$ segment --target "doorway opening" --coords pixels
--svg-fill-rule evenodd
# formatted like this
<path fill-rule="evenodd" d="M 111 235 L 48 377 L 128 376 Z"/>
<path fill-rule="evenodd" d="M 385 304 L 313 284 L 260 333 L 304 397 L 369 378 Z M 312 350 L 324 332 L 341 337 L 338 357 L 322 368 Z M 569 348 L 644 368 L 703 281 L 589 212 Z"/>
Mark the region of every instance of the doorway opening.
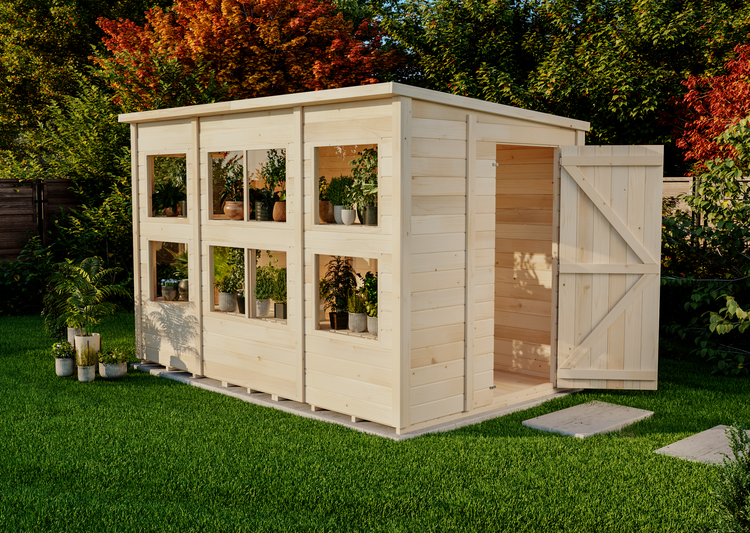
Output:
<path fill-rule="evenodd" d="M 554 169 L 554 147 L 496 145 L 495 291 L 493 405 L 500 406 L 553 393 L 551 378 L 551 357 L 553 298 L 552 280 Z"/>

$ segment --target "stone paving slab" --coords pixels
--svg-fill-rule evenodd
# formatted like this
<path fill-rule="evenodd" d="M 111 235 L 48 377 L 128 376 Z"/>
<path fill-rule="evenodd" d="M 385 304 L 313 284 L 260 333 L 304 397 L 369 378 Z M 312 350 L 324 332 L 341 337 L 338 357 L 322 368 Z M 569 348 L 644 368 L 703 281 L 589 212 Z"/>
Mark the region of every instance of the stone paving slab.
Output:
<path fill-rule="evenodd" d="M 597 401 L 593 401 L 530 419 L 522 422 L 524 426 L 544 431 L 552 432 L 583 439 L 598 434 L 612 432 L 654 415 L 651 411 Z"/>
<path fill-rule="evenodd" d="M 733 456 L 726 433 L 727 425 L 718 425 L 712 428 L 691 436 L 659 449 L 654 452 L 696 462 L 700 462 L 714 464 L 722 464 L 724 460 L 725 456 L 733 460 Z"/>
<path fill-rule="evenodd" d="M 427 434 L 449 431 L 462 427 L 479 423 L 494 418 L 533 407 L 551 399 L 569 394 L 575 390 L 561 391 L 525 402 L 480 413 L 475 415 L 400 435 L 393 428 L 376 423 L 362 420 L 353 423 L 351 416 L 326 410 L 312 412 L 309 404 L 288 400 L 274 401 L 270 394 L 255 392 L 249 394 L 245 388 L 234 386 L 224 387 L 220 381 L 204 377 L 196 378 L 184 371 L 169 369 L 161 365 L 150 363 L 130 364 L 134 369 L 236 398 L 246 402 L 272 408 L 304 417 L 341 425 L 357 431 L 399 441 L 413 438 Z"/>

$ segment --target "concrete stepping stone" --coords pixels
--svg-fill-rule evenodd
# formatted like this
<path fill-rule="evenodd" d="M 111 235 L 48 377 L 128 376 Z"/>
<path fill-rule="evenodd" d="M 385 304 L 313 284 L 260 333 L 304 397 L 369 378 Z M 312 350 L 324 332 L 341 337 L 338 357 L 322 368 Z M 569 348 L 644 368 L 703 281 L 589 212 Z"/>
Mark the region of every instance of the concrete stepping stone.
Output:
<path fill-rule="evenodd" d="M 593 401 L 530 419 L 522 422 L 524 426 L 539 430 L 557 433 L 583 439 L 591 436 L 615 431 L 653 415 L 651 411 L 597 401 Z"/>
<path fill-rule="evenodd" d="M 729 444 L 729 440 L 726 434 L 727 425 L 718 425 L 717 426 L 671 444 L 655 451 L 657 453 L 671 456 L 695 462 L 700 462 L 712 464 L 722 464 L 726 455 L 730 460 L 734 458 Z"/>

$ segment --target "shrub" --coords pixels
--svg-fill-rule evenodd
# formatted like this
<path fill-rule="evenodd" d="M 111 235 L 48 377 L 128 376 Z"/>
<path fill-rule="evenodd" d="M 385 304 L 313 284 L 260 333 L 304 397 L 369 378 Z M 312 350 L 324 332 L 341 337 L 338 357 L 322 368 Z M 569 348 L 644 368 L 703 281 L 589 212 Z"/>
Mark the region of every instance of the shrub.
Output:
<path fill-rule="evenodd" d="M 52 345 L 52 354 L 54 358 L 71 358 L 75 357 L 75 348 L 70 342 L 66 341 L 61 341 Z"/>
<path fill-rule="evenodd" d="M 40 237 L 35 236 L 28 241 L 22 250 L 17 261 L 6 261 L 0 262 L 0 291 L 2 295 L 0 299 L 0 315 L 14 315 L 38 313 L 42 310 L 47 278 L 54 272 L 52 251 L 42 246 Z"/>
<path fill-rule="evenodd" d="M 720 470 L 716 487 L 713 492 L 716 507 L 717 521 L 714 531 L 718 533 L 750 533 L 750 439 L 744 426 L 740 424 L 734 424 L 726 430 L 730 442 L 730 446 L 734 459 L 726 458 Z"/>

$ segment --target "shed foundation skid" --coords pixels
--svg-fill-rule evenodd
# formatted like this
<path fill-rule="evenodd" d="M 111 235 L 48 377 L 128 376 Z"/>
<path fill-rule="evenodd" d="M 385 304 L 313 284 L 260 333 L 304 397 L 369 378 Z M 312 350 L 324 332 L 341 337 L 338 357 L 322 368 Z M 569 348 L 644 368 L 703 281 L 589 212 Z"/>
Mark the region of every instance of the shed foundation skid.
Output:
<path fill-rule="evenodd" d="M 391 427 L 399 435 L 519 405 L 569 388 L 656 388 L 662 147 L 584 147 L 588 123 L 393 83 L 381 84 L 120 115 L 120 120 L 131 125 L 132 140 L 137 350 L 142 359 L 268 395 Z M 377 216 L 367 224 L 333 224 L 321 210 L 320 191 L 338 187 L 335 178 L 351 175 L 354 160 L 374 150 L 377 154 Z M 331 299 L 325 301 L 332 262 L 337 258 L 356 274 L 360 288 L 368 273 L 376 278 L 377 331 L 358 332 L 330 327 Z M 286 221 L 257 221 L 252 208 L 258 189 L 286 200 Z M 162 298 L 158 287 L 181 260 L 186 266 L 189 297 L 171 302 Z M 231 188 L 244 205 L 243 216 L 223 215 L 222 192 Z M 161 194 L 172 186 L 186 198 L 178 212 L 162 209 Z M 239 293 L 242 304 L 224 313 L 218 306 L 218 288 Z M 260 312 L 256 302 L 286 303 L 286 317 Z M 280 168 L 285 180 L 273 182 L 271 170 Z M 264 293 L 271 272 L 276 293 Z"/>

